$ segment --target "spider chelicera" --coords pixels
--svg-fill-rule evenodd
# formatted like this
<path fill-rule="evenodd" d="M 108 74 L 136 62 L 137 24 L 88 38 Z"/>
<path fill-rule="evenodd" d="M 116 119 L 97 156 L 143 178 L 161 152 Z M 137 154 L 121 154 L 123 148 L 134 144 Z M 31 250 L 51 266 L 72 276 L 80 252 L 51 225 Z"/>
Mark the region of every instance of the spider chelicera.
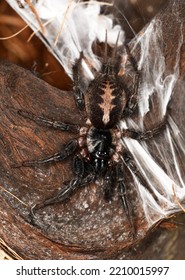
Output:
<path fill-rule="evenodd" d="M 104 56 L 101 68 L 99 72 L 95 72 L 94 79 L 90 82 L 86 92 L 82 92 L 80 83 L 82 75 L 82 68 L 83 52 L 72 67 L 74 84 L 73 90 L 75 100 L 79 111 L 86 111 L 87 118 L 86 121 L 86 126 L 80 128 L 74 124 L 70 124 L 54 121 L 41 116 L 37 116 L 25 111 L 19 110 L 19 114 L 36 122 L 47 126 L 56 128 L 60 130 L 72 132 L 77 134 L 76 138 L 68 142 L 61 151 L 44 159 L 23 162 L 22 166 L 30 167 L 40 164 L 44 164 L 62 161 L 67 158 L 73 155 L 73 164 L 74 176 L 68 184 L 63 186 L 62 190 L 57 193 L 54 197 L 49 198 L 42 202 L 33 206 L 31 212 L 34 218 L 34 211 L 48 205 L 63 201 L 70 197 L 78 188 L 94 182 L 97 185 L 102 182 L 103 195 L 106 201 L 111 200 L 114 189 L 117 189 L 123 205 L 124 210 L 130 225 L 132 232 L 135 233 L 135 228 L 127 197 L 127 190 L 125 174 L 125 168 L 127 168 L 135 174 L 139 180 L 153 196 L 155 196 L 145 180 L 138 170 L 131 153 L 125 148 L 121 142 L 122 137 L 127 137 L 138 140 L 148 140 L 161 131 L 166 126 L 166 117 L 155 127 L 144 132 L 136 131 L 128 129 L 120 130 L 119 125 L 121 120 L 131 116 L 137 107 L 138 101 L 138 89 L 140 77 L 136 62 L 130 53 L 129 48 L 125 46 L 127 57 L 133 69 L 133 85 L 132 89 L 128 89 L 124 79 L 124 72 L 120 65 L 123 61 L 123 57 L 118 50 L 118 37 L 115 46 L 112 50 L 112 54 L 108 55 L 107 35 L 106 35 Z"/>

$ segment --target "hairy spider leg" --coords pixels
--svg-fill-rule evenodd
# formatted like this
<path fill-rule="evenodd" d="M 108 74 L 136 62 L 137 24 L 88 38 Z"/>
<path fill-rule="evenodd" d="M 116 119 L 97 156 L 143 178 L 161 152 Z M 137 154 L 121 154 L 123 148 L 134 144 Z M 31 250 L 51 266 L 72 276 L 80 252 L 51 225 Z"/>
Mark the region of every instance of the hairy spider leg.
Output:
<path fill-rule="evenodd" d="M 71 124 L 55 121 L 52 120 L 42 116 L 37 116 L 29 112 L 21 110 L 18 110 L 17 113 L 22 116 L 31 120 L 39 124 L 39 125 L 43 125 L 49 127 L 63 131 L 67 131 L 75 133 L 78 133 L 79 131 L 79 126 L 77 125 Z"/>
<path fill-rule="evenodd" d="M 81 52 L 79 58 L 75 60 L 75 62 L 73 66 L 72 65 L 73 81 L 73 92 L 77 107 L 81 112 L 85 107 L 84 95 L 80 87 L 80 77 L 81 71 L 80 71 L 82 66 L 83 52 Z"/>
<path fill-rule="evenodd" d="M 132 232 L 134 238 L 136 234 L 136 231 L 133 220 L 132 215 L 128 201 L 127 196 L 127 191 L 125 181 L 125 177 L 124 166 L 123 162 L 121 163 L 116 165 L 116 180 L 118 187 L 118 189 L 122 203 L 123 207 L 124 210 L 128 221 L 130 225 Z"/>
<path fill-rule="evenodd" d="M 128 97 L 128 101 L 125 109 L 123 112 L 123 118 L 126 117 L 131 116 L 135 110 L 138 102 L 138 93 L 140 78 L 140 73 L 138 69 L 136 60 L 135 59 L 132 55 L 128 46 L 126 44 L 125 48 L 127 56 L 129 60 L 134 71 L 133 83 L 131 84 L 135 85 L 131 88 L 133 89 L 128 88 L 125 84 L 124 87 L 126 87 L 126 92 L 130 93 L 129 94 Z M 125 63 L 126 65 L 126 62 Z"/>
<path fill-rule="evenodd" d="M 104 178 L 103 188 L 104 198 L 106 201 L 110 201 L 112 197 L 113 181 L 114 177 L 113 179 L 113 168 L 111 165 L 106 172 Z"/>
<path fill-rule="evenodd" d="M 142 132 L 140 131 L 136 131 L 128 129 L 123 129 L 122 132 L 121 131 L 123 137 L 126 137 L 131 138 L 137 140 L 148 140 L 152 138 L 158 134 L 163 130 L 164 130 L 167 124 L 168 116 L 167 114 L 166 114 L 163 119 L 157 126 L 150 129 Z"/>
<path fill-rule="evenodd" d="M 60 191 L 54 196 L 45 200 L 45 201 L 34 205 L 31 209 L 31 214 L 32 218 L 35 216 L 34 211 L 49 205 L 64 201 L 70 197 L 73 192 L 79 188 L 79 187 L 84 186 L 89 183 L 91 183 L 94 178 L 91 173 L 84 178 L 84 164 L 85 166 L 84 160 L 80 155 L 76 155 L 73 160 L 73 171 L 75 175 L 74 178 L 71 179 L 68 184 L 63 187 L 61 191 Z"/>
<path fill-rule="evenodd" d="M 141 174 L 137 167 L 134 159 L 130 152 L 125 150 L 122 155 L 124 164 L 126 165 L 129 170 L 129 171 L 134 173 L 139 181 L 148 191 L 149 192 L 156 202 L 158 202 L 158 198 L 155 193 L 149 185 L 146 179 Z"/>
<path fill-rule="evenodd" d="M 64 148 L 61 152 L 57 153 L 54 154 L 45 158 L 31 161 L 23 161 L 22 164 L 23 167 L 31 167 L 43 164 L 46 164 L 55 162 L 62 161 L 71 155 L 75 152 L 78 146 L 78 142 L 75 138 L 74 140 L 70 140 L 64 147 Z"/>

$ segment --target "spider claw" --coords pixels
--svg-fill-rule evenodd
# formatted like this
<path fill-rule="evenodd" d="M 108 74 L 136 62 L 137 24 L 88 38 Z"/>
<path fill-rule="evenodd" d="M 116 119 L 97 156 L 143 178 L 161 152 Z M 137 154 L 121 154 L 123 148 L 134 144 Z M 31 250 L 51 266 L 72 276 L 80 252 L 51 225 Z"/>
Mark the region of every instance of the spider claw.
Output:
<path fill-rule="evenodd" d="M 36 218 L 34 211 L 36 204 L 34 205 L 30 208 L 30 213 L 29 213 L 31 218 L 31 222 L 33 219 L 37 219 Z"/>
<path fill-rule="evenodd" d="M 20 164 L 13 163 L 13 165 L 12 163 L 10 167 L 13 168 L 17 169 L 15 168 L 21 168 L 22 167 L 22 163 Z"/>
<path fill-rule="evenodd" d="M 131 217 L 127 217 L 130 227 L 133 240 L 135 240 L 137 235 L 136 229 L 134 225 L 133 220 Z"/>
<path fill-rule="evenodd" d="M 43 206 L 44 208 L 44 203 L 40 203 L 38 204 L 34 204 L 30 209 L 30 216 L 32 223 L 33 221 L 33 220 L 37 219 L 36 215 L 35 214 L 35 210 L 38 210 L 42 208 Z"/>

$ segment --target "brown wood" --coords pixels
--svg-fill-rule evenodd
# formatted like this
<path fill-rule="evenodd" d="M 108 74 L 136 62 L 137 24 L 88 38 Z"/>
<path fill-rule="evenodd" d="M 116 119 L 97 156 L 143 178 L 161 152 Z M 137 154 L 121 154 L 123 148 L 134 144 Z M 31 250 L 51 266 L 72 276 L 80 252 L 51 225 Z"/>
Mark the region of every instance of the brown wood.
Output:
<path fill-rule="evenodd" d="M 0 194 L 0 238 L 23 259 L 126 259 L 136 259 L 152 258 L 150 247 L 162 233 L 157 231 L 141 242 L 148 233 L 148 229 L 138 196 L 134 194 L 134 185 L 128 195 L 130 202 L 134 207 L 133 215 L 138 229 L 142 229 L 144 233 L 133 240 L 129 226 L 117 194 L 111 203 L 106 203 L 103 199 L 102 190 L 92 185 L 79 190 L 65 203 L 46 207 L 37 211 L 37 218 L 34 225 L 31 224 L 29 213 L 30 206 L 55 194 L 62 186 L 63 181 L 68 181 L 72 176 L 72 159 L 53 165 L 32 168 L 24 167 L 16 168 L 22 161 L 41 158 L 61 150 L 65 143 L 74 138 L 73 134 L 58 131 L 41 126 L 17 114 L 18 109 L 26 110 L 37 115 L 42 115 L 57 120 L 83 125 L 84 121 L 77 111 L 72 93 L 61 91 L 49 85 L 36 77 L 29 71 L 7 62 L 1 62 L 0 67 L 0 143 Z M 165 43 L 165 53 L 166 61 L 169 71 L 174 62 L 178 41 L 180 24 L 185 22 L 185 1 L 171 1 L 167 8 L 163 9 L 157 17 L 161 19 L 163 26 L 163 39 Z M 173 117 L 178 121 L 181 132 L 185 133 L 183 124 L 184 116 L 184 95 L 182 95 L 182 83 L 180 79 L 171 104 Z M 181 51 L 182 58 L 181 63 L 181 78 L 183 78 L 185 66 L 183 62 L 184 54 L 184 47 Z M 166 254 L 156 253 L 156 258 L 168 258 Z M 159 237 L 157 245 L 162 246 L 162 242 Z M 174 14 L 174 8 L 178 14 L 178 21 Z M 165 237 L 169 239 L 170 235 L 165 233 Z M 185 30 L 183 25 L 182 30 L 185 36 Z M 142 214 L 138 218 L 137 213 Z"/>

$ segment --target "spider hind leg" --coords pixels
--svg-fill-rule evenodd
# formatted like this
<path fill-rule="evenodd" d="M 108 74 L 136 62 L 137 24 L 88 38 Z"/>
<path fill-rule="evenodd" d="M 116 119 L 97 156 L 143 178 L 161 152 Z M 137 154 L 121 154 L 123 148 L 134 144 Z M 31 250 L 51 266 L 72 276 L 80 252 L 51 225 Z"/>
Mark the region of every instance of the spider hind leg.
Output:
<path fill-rule="evenodd" d="M 116 165 L 116 180 L 120 197 L 121 199 L 122 205 L 128 221 L 130 226 L 133 237 L 133 239 L 135 238 L 136 234 L 136 229 L 134 224 L 133 217 L 131 211 L 130 206 L 128 202 L 127 195 L 127 190 L 124 176 L 125 174 L 124 170 L 124 166 L 123 163 L 121 163 Z"/>

